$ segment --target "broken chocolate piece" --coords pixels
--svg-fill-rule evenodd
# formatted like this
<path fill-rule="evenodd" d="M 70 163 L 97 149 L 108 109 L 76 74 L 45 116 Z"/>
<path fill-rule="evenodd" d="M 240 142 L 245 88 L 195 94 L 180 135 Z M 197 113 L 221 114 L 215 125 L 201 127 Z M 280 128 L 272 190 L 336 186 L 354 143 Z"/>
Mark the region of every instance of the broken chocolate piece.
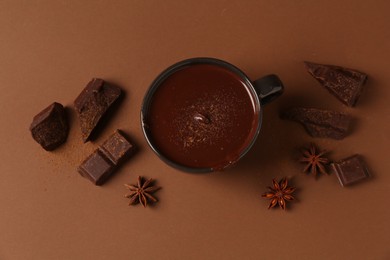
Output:
<path fill-rule="evenodd" d="M 281 113 L 281 118 L 295 121 L 301 123 L 309 134 L 314 137 L 323 137 L 330 138 L 338 140 L 342 139 L 348 135 L 350 127 L 352 121 L 352 117 L 344 113 L 334 111 L 317 109 L 313 108 L 291 108 Z"/>
<path fill-rule="evenodd" d="M 363 160 L 362 156 L 356 154 L 338 162 L 332 163 L 331 166 L 333 170 L 337 176 L 339 180 L 341 185 L 344 186 L 352 184 L 361 181 L 371 176 Z"/>
<path fill-rule="evenodd" d="M 117 87 L 107 84 L 104 80 L 95 78 L 93 78 L 75 100 L 74 103 L 80 122 L 81 129 L 83 142 L 87 142 L 90 138 L 93 131 L 96 127 L 103 116 L 114 102 L 118 99 L 121 94 L 121 90 Z"/>
<path fill-rule="evenodd" d="M 122 134 L 118 129 L 114 134 L 109 137 L 103 144 L 88 157 L 86 158 L 78 168 L 79 173 L 84 177 L 88 179 L 96 185 L 102 185 L 112 174 L 118 167 L 119 163 L 123 162 L 127 158 L 134 154 L 135 146 L 130 143 Z"/>
<path fill-rule="evenodd" d="M 49 151 L 53 150 L 59 146 L 66 141 L 68 135 L 69 129 L 68 123 L 64 107 L 60 103 L 54 102 L 34 117 L 32 122 L 30 126 L 30 130 L 35 141 L 39 143 L 45 150 Z"/>
<path fill-rule="evenodd" d="M 362 87 L 366 81 L 367 75 L 363 73 L 356 70 L 345 68 L 339 66 L 318 64 L 309 62 L 304 62 L 309 73 L 324 87 L 333 95 L 346 105 L 351 107 L 355 105 L 360 96 L 362 89 Z"/>

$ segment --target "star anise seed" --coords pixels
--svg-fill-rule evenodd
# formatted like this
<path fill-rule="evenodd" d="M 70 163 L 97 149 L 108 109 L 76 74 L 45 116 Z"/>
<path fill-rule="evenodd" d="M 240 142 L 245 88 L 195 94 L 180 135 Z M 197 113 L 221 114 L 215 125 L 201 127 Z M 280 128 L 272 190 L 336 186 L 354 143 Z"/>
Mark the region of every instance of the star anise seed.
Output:
<path fill-rule="evenodd" d="M 152 201 L 153 202 L 157 202 L 157 199 L 150 193 L 153 193 L 160 189 L 160 187 L 152 185 L 153 179 L 151 178 L 145 181 L 143 180 L 145 179 L 140 176 L 138 178 L 137 185 L 124 184 L 124 186 L 130 190 L 130 193 L 126 194 L 125 197 L 130 199 L 129 204 L 130 205 L 135 205 L 139 203 L 140 203 L 145 207 L 147 206 L 148 202 Z"/>
<path fill-rule="evenodd" d="M 306 164 L 306 165 L 303 170 L 303 172 L 305 172 L 310 173 L 316 177 L 318 172 L 322 173 L 323 174 L 327 174 L 326 165 L 330 163 L 330 161 L 327 157 L 323 156 L 328 152 L 325 150 L 320 150 L 312 143 L 311 143 L 309 148 L 305 148 L 302 152 L 302 156 L 299 161 Z"/>
<path fill-rule="evenodd" d="M 293 187 L 288 187 L 288 182 L 287 178 L 284 178 L 278 182 L 274 179 L 273 180 L 273 187 L 267 187 L 270 191 L 263 194 L 261 196 L 271 200 L 268 209 L 275 207 L 278 204 L 281 209 L 285 210 L 286 208 L 286 202 L 294 200 L 292 193 L 297 189 Z"/>

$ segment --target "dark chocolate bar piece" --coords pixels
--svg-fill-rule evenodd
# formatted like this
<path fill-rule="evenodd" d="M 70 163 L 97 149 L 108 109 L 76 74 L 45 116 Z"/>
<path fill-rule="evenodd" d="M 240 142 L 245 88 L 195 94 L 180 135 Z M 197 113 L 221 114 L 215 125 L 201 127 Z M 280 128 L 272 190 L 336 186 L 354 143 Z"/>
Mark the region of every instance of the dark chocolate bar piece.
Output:
<path fill-rule="evenodd" d="M 104 80 L 95 78 L 93 78 L 79 95 L 74 102 L 75 107 L 79 118 L 82 135 L 83 142 L 87 142 L 90 138 L 93 131 L 96 127 L 103 116 L 114 102 L 118 99 L 121 94 L 121 91 L 118 87 L 107 84 Z"/>
<path fill-rule="evenodd" d="M 113 164 L 117 165 L 122 161 L 129 156 L 131 156 L 135 151 L 135 147 L 125 138 L 122 132 L 118 130 L 113 134 L 101 145 L 100 149 L 102 153 L 106 155 L 106 156 Z"/>
<path fill-rule="evenodd" d="M 98 148 L 88 157 L 84 161 L 78 168 L 79 173 L 84 177 L 88 179 L 96 185 L 100 185 L 104 183 L 113 172 L 115 167 L 113 163 L 109 160 L 106 157 Z"/>
<path fill-rule="evenodd" d="M 309 62 L 304 62 L 309 73 L 324 87 L 333 95 L 346 105 L 351 107 L 356 105 L 356 103 L 360 96 L 362 88 L 365 83 L 367 79 L 367 75 L 363 73 L 356 70 L 345 68 L 339 66 L 318 64 Z"/>
<path fill-rule="evenodd" d="M 331 166 L 333 170 L 337 176 L 342 186 L 346 186 L 363 180 L 371 176 L 362 157 L 362 156 L 356 154 L 337 162 L 332 163 Z"/>
<path fill-rule="evenodd" d="M 114 134 L 109 137 L 103 144 L 88 157 L 86 158 L 78 168 L 79 173 L 84 177 L 88 179 L 96 185 L 102 185 L 112 174 L 118 167 L 121 162 L 133 155 L 135 150 L 135 146 L 130 143 L 123 135 L 118 129 Z"/>
<path fill-rule="evenodd" d="M 344 113 L 334 111 L 317 109 L 313 108 L 299 108 L 291 108 L 281 113 L 281 118 L 295 121 L 301 123 L 309 134 L 314 137 L 321 137 L 330 138 L 338 140 L 342 139 L 348 135 L 350 127 L 352 121 L 352 117 Z"/>
<path fill-rule="evenodd" d="M 67 138 L 69 130 L 69 127 L 64 106 L 56 102 L 54 102 L 49 106 L 35 116 L 30 126 L 30 130 L 35 141 L 39 143 L 45 150 L 49 151 L 53 150 L 65 142 Z"/>

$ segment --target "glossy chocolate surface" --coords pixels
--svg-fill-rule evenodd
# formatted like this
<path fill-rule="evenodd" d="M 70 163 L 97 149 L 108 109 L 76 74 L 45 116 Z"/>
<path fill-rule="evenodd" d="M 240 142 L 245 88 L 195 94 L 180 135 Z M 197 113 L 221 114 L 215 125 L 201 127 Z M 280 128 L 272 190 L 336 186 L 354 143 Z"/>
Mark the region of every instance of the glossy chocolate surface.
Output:
<path fill-rule="evenodd" d="M 158 88 L 152 98 L 146 121 L 152 143 L 163 156 L 176 163 L 185 166 L 195 168 L 223 168 L 237 160 L 253 139 L 257 130 L 259 119 L 252 95 L 245 84 L 239 76 L 224 67 L 208 64 L 197 64 L 184 67 L 172 73 Z"/>

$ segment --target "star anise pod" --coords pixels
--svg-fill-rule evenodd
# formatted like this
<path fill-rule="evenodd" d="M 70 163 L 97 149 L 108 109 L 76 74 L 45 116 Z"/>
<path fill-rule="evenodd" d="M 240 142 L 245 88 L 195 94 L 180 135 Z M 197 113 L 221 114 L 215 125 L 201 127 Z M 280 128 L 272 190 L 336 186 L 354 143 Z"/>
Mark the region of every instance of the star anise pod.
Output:
<path fill-rule="evenodd" d="M 279 204 L 279 207 L 283 209 L 284 211 L 286 208 L 286 201 L 291 201 L 295 199 L 292 195 L 292 193 L 297 189 L 293 187 L 288 187 L 288 182 L 287 178 L 284 178 L 278 182 L 274 179 L 273 180 L 273 187 L 268 187 L 270 191 L 263 194 L 262 195 L 262 196 L 271 200 L 268 209 L 272 208 Z"/>
<path fill-rule="evenodd" d="M 135 185 L 124 184 L 126 188 L 130 189 L 130 193 L 126 194 L 125 197 L 130 199 L 129 205 L 134 205 L 140 203 L 145 207 L 146 207 L 148 202 L 152 201 L 153 202 L 157 202 L 157 199 L 151 194 L 160 189 L 160 187 L 152 185 L 153 179 L 151 178 L 147 180 L 143 180 L 145 179 L 139 175 L 137 184 Z"/>
<path fill-rule="evenodd" d="M 307 163 L 303 170 L 303 172 L 307 172 L 312 174 L 316 177 L 318 172 L 322 173 L 323 174 L 327 174 L 326 165 L 330 163 L 330 160 L 326 157 L 323 156 L 328 152 L 325 150 L 320 150 L 312 143 L 311 143 L 309 148 L 304 149 L 302 152 L 302 156 L 299 161 L 303 163 Z"/>

